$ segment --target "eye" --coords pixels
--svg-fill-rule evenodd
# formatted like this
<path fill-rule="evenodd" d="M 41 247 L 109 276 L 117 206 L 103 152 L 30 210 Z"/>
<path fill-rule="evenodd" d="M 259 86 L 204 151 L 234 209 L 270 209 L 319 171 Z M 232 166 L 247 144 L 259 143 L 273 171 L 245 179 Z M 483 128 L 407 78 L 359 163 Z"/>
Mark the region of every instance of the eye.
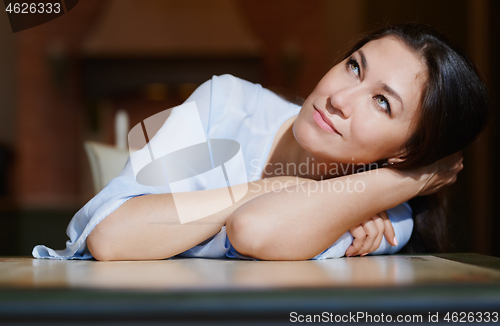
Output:
<path fill-rule="evenodd" d="M 374 97 L 374 98 L 377 104 L 384 109 L 385 112 L 388 113 L 389 116 L 391 116 L 391 113 L 390 104 L 386 97 L 382 95 L 378 95 Z"/>
<path fill-rule="evenodd" d="M 347 61 L 348 68 L 356 74 L 356 76 L 359 76 L 359 73 L 360 71 L 358 62 L 352 57 Z"/>

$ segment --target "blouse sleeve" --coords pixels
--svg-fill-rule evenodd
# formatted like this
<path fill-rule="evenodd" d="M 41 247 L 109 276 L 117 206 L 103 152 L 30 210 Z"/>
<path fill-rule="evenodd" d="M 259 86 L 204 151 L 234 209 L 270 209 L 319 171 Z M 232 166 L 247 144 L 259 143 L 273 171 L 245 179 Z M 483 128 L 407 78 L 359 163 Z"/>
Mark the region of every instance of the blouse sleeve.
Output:
<path fill-rule="evenodd" d="M 374 251 L 368 254 L 369 255 L 394 254 L 403 248 L 410 239 L 414 223 L 412 217 L 412 210 L 408 202 L 405 202 L 395 207 L 387 210 L 388 217 L 391 222 L 394 229 L 398 245 L 393 247 L 386 239 L 384 234 L 380 246 Z M 330 258 L 338 258 L 344 256 L 346 251 L 352 243 L 354 238 L 348 230 L 347 232 L 340 237 L 334 244 L 318 255 L 311 259 L 316 260 L 320 260 Z"/>
<path fill-rule="evenodd" d="M 66 232 L 69 239 L 66 243 L 66 248 L 62 250 L 55 250 L 43 245 L 39 245 L 35 246 L 32 252 L 33 257 L 38 258 L 63 259 L 89 259 L 93 258 L 86 245 L 86 239 L 95 226 L 129 199 L 138 196 L 150 194 L 166 193 L 170 192 L 170 187 L 147 186 L 137 182 L 134 174 L 130 156 L 129 157 L 124 168 L 118 177 L 113 179 L 96 195 L 88 202 L 74 215 L 67 228 Z M 205 133 L 208 127 L 208 120 L 210 112 L 211 84 L 211 80 L 206 82 L 195 90 L 195 91 L 186 101 L 186 103 L 195 101 Z M 165 129 L 169 117 L 161 129 Z"/>

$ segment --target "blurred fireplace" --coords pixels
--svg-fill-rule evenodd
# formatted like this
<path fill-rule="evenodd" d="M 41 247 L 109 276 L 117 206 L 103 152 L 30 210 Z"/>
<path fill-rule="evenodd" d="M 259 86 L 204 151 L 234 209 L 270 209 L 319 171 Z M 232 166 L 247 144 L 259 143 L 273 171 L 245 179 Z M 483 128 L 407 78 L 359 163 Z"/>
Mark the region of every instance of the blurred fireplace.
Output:
<path fill-rule="evenodd" d="M 103 116 L 98 111 L 103 107 L 101 101 L 107 102 L 108 110 L 125 109 L 130 115 L 130 127 L 153 114 L 182 103 L 195 88 L 215 75 L 228 73 L 253 82 L 262 82 L 262 60 L 260 43 L 250 32 L 240 14 L 236 2 L 232 0 L 213 0 L 209 1 L 187 0 L 109 0 L 101 17 L 97 21 L 93 30 L 83 44 L 83 59 L 82 70 L 84 81 L 84 93 L 89 102 L 101 104 L 94 105 L 90 115 L 94 117 Z M 94 131 L 100 133 L 103 141 L 112 143 L 113 131 L 104 129 L 112 128 L 112 121 L 93 121 Z"/>

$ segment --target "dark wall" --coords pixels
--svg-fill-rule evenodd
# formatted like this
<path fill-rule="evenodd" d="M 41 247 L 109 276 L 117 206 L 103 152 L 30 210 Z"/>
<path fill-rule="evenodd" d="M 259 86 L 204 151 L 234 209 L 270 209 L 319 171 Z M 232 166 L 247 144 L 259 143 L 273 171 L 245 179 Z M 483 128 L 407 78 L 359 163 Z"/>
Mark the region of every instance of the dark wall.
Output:
<path fill-rule="evenodd" d="M 444 33 L 463 48 L 467 47 L 467 0 L 407 0 L 403 1 L 397 0 L 371 0 L 366 2 L 365 21 L 366 29 L 372 29 L 383 26 L 386 24 L 410 22 L 417 22 L 429 24 Z"/>
<path fill-rule="evenodd" d="M 496 162 L 500 161 L 500 153 L 498 145 L 500 142 L 499 126 L 500 116 L 500 98 L 499 94 L 500 90 L 500 63 L 498 59 L 500 56 L 500 1 L 490 0 L 490 32 L 491 40 L 490 44 L 491 72 L 491 84 L 490 95 L 491 99 L 493 116 L 492 123 L 492 166 L 496 166 Z M 492 239 L 492 255 L 500 257 L 500 244 L 497 240 L 498 238 L 498 231 L 500 227 L 500 213 L 492 206 L 492 226 L 490 230 Z M 497 204 L 500 197 L 500 173 L 498 169 L 492 169 L 492 173 L 491 177 L 492 183 L 492 200 L 493 206 Z"/>

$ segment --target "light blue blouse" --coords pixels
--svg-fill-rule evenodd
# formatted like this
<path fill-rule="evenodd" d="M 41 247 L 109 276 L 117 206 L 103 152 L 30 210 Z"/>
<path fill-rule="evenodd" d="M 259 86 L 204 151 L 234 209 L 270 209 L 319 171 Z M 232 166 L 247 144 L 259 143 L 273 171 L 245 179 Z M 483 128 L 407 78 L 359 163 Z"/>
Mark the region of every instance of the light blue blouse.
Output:
<path fill-rule="evenodd" d="M 254 84 L 230 75 L 215 76 L 201 85 L 184 103 L 195 102 L 206 139 L 230 139 L 238 142 L 245 162 L 247 181 L 259 180 L 275 136 L 279 128 L 285 121 L 299 113 L 300 107 L 287 101 L 258 84 Z M 138 183 L 129 157 L 123 171 L 74 215 L 67 228 L 68 241 L 64 250 L 54 250 L 43 245 L 35 246 L 32 253 L 35 258 L 64 259 L 89 259 L 93 258 L 86 245 L 87 237 L 96 225 L 126 201 L 136 196 L 172 192 L 168 187 L 158 187 L 148 186 Z M 392 223 L 398 242 L 398 246 L 391 246 L 384 237 L 378 249 L 369 255 L 389 254 L 396 253 L 409 241 L 413 227 L 412 213 L 410 205 L 406 202 L 386 211 Z M 231 246 L 223 226 L 219 233 L 206 241 L 178 255 L 188 257 L 222 258 L 227 257 L 232 258 L 253 259 L 241 255 Z M 344 256 L 346 250 L 352 244 L 353 238 L 349 231 L 343 234 L 333 245 L 312 259 L 338 258 Z M 187 118 L 182 115 L 186 114 L 178 107 L 173 109 L 169 117 L 158 132 L 170 133 L 175 137 L 175 132 Z M 208 187 L 206 180 L 198 179 L 191 187 L 190 191 L 218 188 L 213 186 Z"/>

